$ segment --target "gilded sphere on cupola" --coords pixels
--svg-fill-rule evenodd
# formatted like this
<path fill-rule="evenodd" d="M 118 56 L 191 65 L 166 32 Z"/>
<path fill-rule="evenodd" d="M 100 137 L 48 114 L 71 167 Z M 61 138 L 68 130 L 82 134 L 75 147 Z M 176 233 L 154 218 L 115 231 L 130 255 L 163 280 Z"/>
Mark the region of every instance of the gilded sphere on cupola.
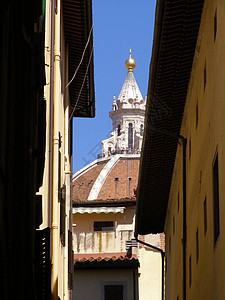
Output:
<path fill-rule="evenodd" d="M 129 73 L 131 70 L 131 73 L 136 66 L 136 63 L 134 59 L 132 58 L 131 57 L 131 49 L 130 51 L 130 55 L 129 59 L 127 59 L 125 63 L 125 66 L 127 69 Z"/>

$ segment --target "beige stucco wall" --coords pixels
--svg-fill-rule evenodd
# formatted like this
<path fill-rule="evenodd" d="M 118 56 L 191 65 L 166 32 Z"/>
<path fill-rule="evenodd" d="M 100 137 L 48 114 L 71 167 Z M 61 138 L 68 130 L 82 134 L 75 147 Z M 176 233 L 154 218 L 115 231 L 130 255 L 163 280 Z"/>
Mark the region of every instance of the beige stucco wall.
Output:
<path fill-rule="evenodd" d="M 181 133 L 187 140 L 187 250 L 186 260 L 187 270 L 186 274 L 187 280 L 187 299 L 225 299 L 224 285 L 225 279 L 225 221 L 224 217 L 225 211 L 224 199 L 225 195 L 224 183 L 225 177 L 225 134 L 225 107 L 224 103 L 225 91 L 225 37 L 224 33 L 225 23 L 225 2 L 217 0 L 207 0 L 204 6 L 191 77 L 182 124 Z M 169 201 L 165 227 L 166 239 L 166 300 L 182 298 L 182 208 L 182 148 L 179 144 L 177 153 Z M 220 234 L 214 246 L 213 206 L 213 188 L 212 171 L 214 159 L 218 151 L 219 169 Z M 204 199 L 207 203 L 207 232 L 204 232 Z M 214 42 L 214 16 L 217 8 L 217 32 L 216 39 Z M 197 229 L 199 238 L 199 258 L 197 261 L 197 248 L 196 235 Z M 206 65 L 206 84 L 204 89 L 204 69 Z M 189 271 L 189 260 L 191 256 L 191 274 Z M 196 112 L 198 107 L 198 122 Z M 191 284 L 189 279 L 191 275 Z"/>
<path fill-rule="evenodd" d="M 139 298 L 142 300 L 159 300 L 161 299 L 162 267 L 162 262 L 161 253 L 153 250 L 146 247 L 143 247 L 139 249 L 139 260 L 140 264 L 139 273 Z"/>
<path fill-rule="evenodd" d="M 124 285 L 125 292 L 125 296 L 124 300 L 138 300 L 138 296 L 136 299 L 134 298 L 133 277 L 133 269 L 113 269 L 109 270 L 75 270 L 74 275 L 74 283 L 73 300 L 104 300 L 103 295 L 104 283 L 109 285 L 114 284 L 120 284 Z"/>
<path fill-rule="evenodd" d="M 73 248 L 75 253 L 96 253 L 107 252 L 105 253 L 114 252 L 126 252 L 126 241 L 134 238 L 133 232 L 135 207 L 128 207 L 124 209 L 124 213 L 107 213 L 99 213 L 101 214 L 94 213 L 88 214 L 90 213 L 81 214 L 77 213 L 73 215 L 73 224 L 77 224 L 73 228 Z M 113 221 L 115 225 L 114 231 L 102 232 L 94 232 L 93 226 L 95 221 Z"/>

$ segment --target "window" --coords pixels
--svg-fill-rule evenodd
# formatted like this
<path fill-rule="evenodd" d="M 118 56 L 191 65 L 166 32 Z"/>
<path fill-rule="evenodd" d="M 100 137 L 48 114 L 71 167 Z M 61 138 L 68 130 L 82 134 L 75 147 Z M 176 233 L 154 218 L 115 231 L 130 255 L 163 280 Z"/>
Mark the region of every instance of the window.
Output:
<path fill-rule="evenodd" d="M 189 140 L 189 161 L 191 157 L 191 137 Z"/>
<path fill-rule="evenodd" d="M 123 285 L 105 285 L 104 288 L 104 300 L 123 300 Z"/>
<path fill-rule="evenodd" d="M 196 263 L 198 263 L 199 257 L 199 237 L 198 230 L 197 228 L 196 235 Z"/>
<path fill-rule="evenodd" d="M 215 245 L 220 232 L 220 228 L 219 209 L 219 178 L 218 161 L 218 152 L 213 166 L 213 204 L 214 222 L 214 243 Z"/>
<path fill-rule="evenodd" d="M 129 198 L 131 194 L 131 185 L 132 177 L 128 177 L 129 187 Z"/>
<path fill-rule="evenodd" d="M 207 199 L 206 197 L 203 204 L 204 216 L 204 234 L 206 234 L 207 230 Z"/>
<path fill-rule="evenodd" d="M 115 197 L 117 197 L 117 190 L 119 179 L 120 178 L 116 177 L 114 178 L 115 184 Z"/>
<path fill-rule="evenodd" d="M 112 221 L 98 221 L 94 222 L 94 231 L 114 231 L 114 222 Z"/>
<path fill-rule="evenodd" d="M 214 42 L 216 40 L 217 28 L 217 9 L 216 9 L 214 17 Z"/>
<path fill-rule="evenodd" d="M 189 288 L 191 286 L 192 280 L 192 271 L 191 258 L 191 254 L 189 257 Z"/>
<path fill-rule="evenodd" d="M 198 104 L 197 102 L 196 109 L 196 128 L 197 130 L 198 123 L 199 113 L 198 108 Z"/>
<path fill-rule="evenodd" d="M 143 136 L 144 128 L 143 124 L 141 124 L 140 127 L 140 135 Z"/>
<path fill-rule="evenodd" d="M 199 183 L 199 193 L 201 193 L 201 189 L 202 177 L 202 170 L 200 170 Z"/>
<path fill-rule="evenodd" d="M 127 294 L 127 281 L 107 281 L 105 282 L 101 282 L 101 300 L 126 300 L 128 299 Z"/>
<path fill-rule="evenodd" d="M 122 125 L 118 124 L 117 129 L 117 135 L 120 136 L 121 134 L 121 126 Z"/>
<path fill-rule="evenodd" d="M 133 127 L 132 123 L 129 123 L 128 132 L 128 148 L 133 149 Z"/>
<path fill-rule="evenodd" d="M 204 71 L 204 91 L 205 89 L 207 77 L 206 70 L 206 64 L 205 62 Z"/>
<path fill-rule="evenodd" d="M 173 216 L 173 234 L 175 234 L 175 216 Z"/>

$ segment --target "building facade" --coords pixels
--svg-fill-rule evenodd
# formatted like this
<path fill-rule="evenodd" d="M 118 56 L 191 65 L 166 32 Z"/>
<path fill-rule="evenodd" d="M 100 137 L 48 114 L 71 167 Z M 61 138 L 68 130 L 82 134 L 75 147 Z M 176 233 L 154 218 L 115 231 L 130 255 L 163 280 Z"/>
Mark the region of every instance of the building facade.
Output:
<path fill-rule="evenodd" d="M 94 108 L 93 44 L 92 25 L 92 1 L 47 0 L 43 1 L 15 1 L 3 2 L 0 16 L 1 51 L 0 110 L 0 213 L 1 218 L 0 235 L 0 261 L 2 277 L 0 284 L 2 299 L 70 299 L 73 280 L 71 197 L 71 166 L 72 142 L 71 121 L 73 117 L 93 117 L 95 113 Z"/>
<path fill-rule="evenodd" d="M 186 18 L 180 18 L 181 8 L 181 3 L 174 6 L 172 1 L 158 1 L 156 16 L 160 29 L 155 27 L 155 47 L 153 44 L 153 55 L 157 55 L 157 59 L 153 61 L 149 73 L 155 76 L 155 86 L 149 84 L 151 106 L 150 112 L 156 105 L 152 96 L 159 99 L 160 94 L 168 96 L 163 105 L 169 108 L 171 113 L 163 118 L 156 120 L 151 112 L 147 121 L 150 125 L 145 138 L 143 162 L 150 158 L 147 168 L 141 170 L 138 192 L 138 219 L 136 225 L 136 233 L 147 233 L 165 230 L 166 240 L 166 299 L 224 299 L 225 295 L 223 285 L 225 275 L 224 244 L 225 240 L 224 204 L 223 196 L 224 192 L 223 182 L 224 174 L 224 110 L 223 99 L 225 94 L 224 85 L 224 69 L 221 63 L 224 59 L 224 3 L 220 1 L 205 0 L 186 4 Z M 156 189 L 150 191 L 152 179 L 147 178 L 148 169 L 155 178 Z M 172 28 L 174 22 L 180 28 L 185 25 L 185 32 L 177 32 L 175 37 Z M 149 183 L 146 194 L 142 189 L 147 179 Z M 161 170 L 156 171 L 154 158 L 161 167 Z M 167 74 L 164 82 L 160 81 L 161 73 Z M 148 222 L 154 214 L 159 221 Z M 174 87 L 169 89 L 169 82 L 173 79 Z M 165 189 L 156 195 L 155 190 Z M 156 147 L 159 154 L 154 157 Z M 156 52 L 157 42 L 161 43 Z M 163 42 L 167 46 L 167 50 L 162 46 Z M 169 20 L 170 14 L 175 17 Z M 147 138 L 147 134 L 151 137 L 151 141 Z M 163 137 L 164 144 L 160 143 Z M 148 213 L 143 212 L 148 208 Z M 160 60 L 163 55 L 164 61 Z"/>
<path fill-rule="evenodd" d="M 46 1 L 45 6 L 45 66 L 46 84 L 44 90 L 44 96 L 46 103 L 46 116 L 45 161 L 42 184 L 37 194 L 42 200 L 42 221 L 37 231 L 37 244 L 41 247 L 37 250 L 41 253 L 38 258 L 40 267 L 38 276 L 41 286 L 39 297 L 43 297 L 55 299 L 71 299 L 73 286 L 73 264 L 72 241 L 72 212 L 71 189 L 72 139 L 72 118 L 81 116 L 94 117 L 94 94 L 93 61 L 92 6 L 91 1 Z"/>

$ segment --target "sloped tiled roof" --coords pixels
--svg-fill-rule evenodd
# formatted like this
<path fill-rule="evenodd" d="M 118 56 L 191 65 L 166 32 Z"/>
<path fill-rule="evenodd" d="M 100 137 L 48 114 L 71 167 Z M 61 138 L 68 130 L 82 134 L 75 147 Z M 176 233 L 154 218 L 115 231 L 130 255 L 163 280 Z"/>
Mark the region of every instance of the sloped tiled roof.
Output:
<path fill-rule="evenodd" d="M 132 255 L 131 257 L 128 257 L 126 252 L 120 252 L 118 253 L 107 253 L 75 254 L 74 257 L 74 268 L 77 269 L 89 269 L 110 268 L 128 268 L 137 267 L 139 266 L 139 262 L 136 255 Z"/>

